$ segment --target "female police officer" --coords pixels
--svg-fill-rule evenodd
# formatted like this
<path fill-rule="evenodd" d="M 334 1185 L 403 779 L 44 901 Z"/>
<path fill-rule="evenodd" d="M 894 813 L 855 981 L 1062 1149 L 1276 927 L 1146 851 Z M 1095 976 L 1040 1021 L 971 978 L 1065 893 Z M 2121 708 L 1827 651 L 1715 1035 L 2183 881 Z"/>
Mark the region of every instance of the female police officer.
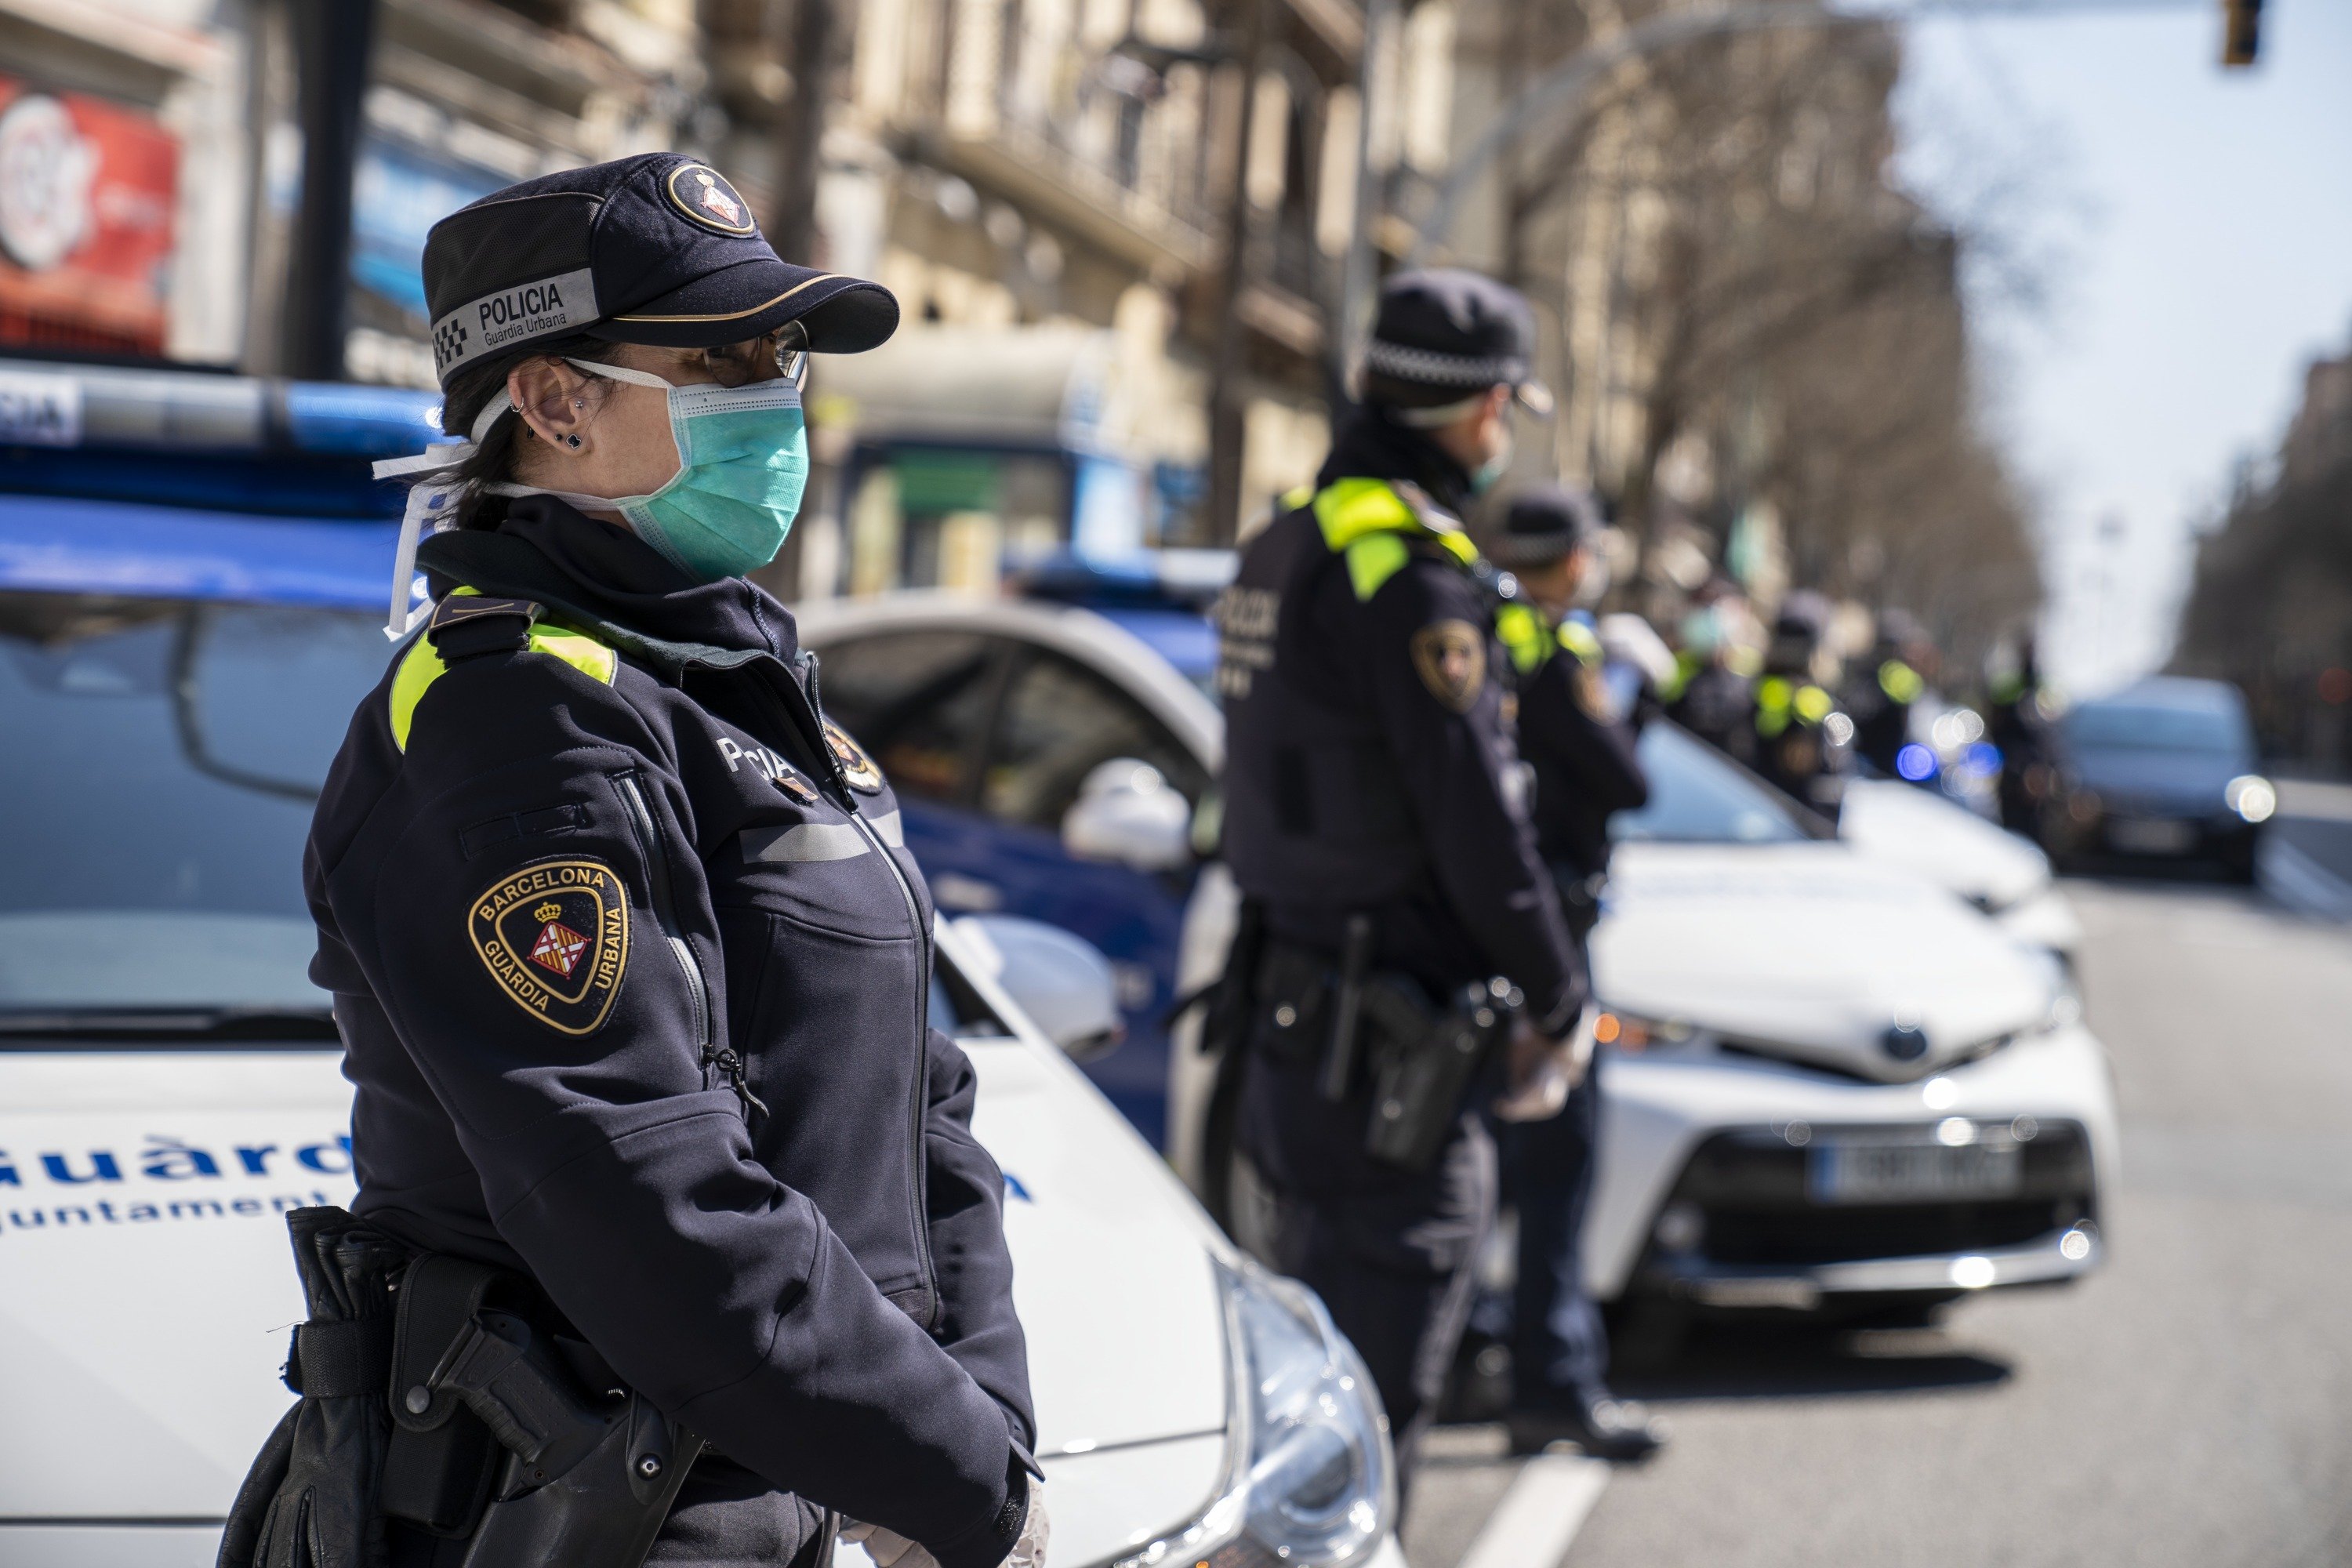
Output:
<path fill-rule="evenodd" d="M 795 374 L 801 351 L 862 352 L 888 337 L 898 310 L 884 289 L 781 262 L 727 181 L 688 157 L 656 153 L 527 181 L 436 225 L 424 258 L 447 429 L 471 439 L 415 461 L 411 516 L 461 519 L 414 548 L 438 603 L 355 717 L 318 810 L 305 872 L 320 940 L 312 976 L 332 994 L 354 1084 L 355 1214 L 410 1247 L 510 1269 L 634 1391 L 707 1442 L 652 1552 L 662 1563 L 815 1563 L 828 1547 L 823 1510 L 838 1510 L 879 1562 L 980 1568 L 1042 1553 L 1025 1356 L 1001 1226 L 1002 1175 L 971 1134 L 971 1068 L 926 1021 L 931 907 L 879 771 L 821 711 L 814 660 L 798 651 L 791 615 L 741 575 L 773 559 L 799 502 L 806 459 Z M 394 618 L 408 619 L 404 549 Z"/>

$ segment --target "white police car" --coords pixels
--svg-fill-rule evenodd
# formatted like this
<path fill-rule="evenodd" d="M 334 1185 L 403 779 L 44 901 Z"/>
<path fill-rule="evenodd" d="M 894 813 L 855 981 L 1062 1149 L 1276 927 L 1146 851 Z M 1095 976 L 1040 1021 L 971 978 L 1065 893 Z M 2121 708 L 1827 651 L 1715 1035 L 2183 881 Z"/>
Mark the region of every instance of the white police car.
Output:
<path fill-rule="evenodd" d="M 1600 1295 L 1672 1308 L 1927 1303 L 1986 1287 L 2070 1279 L 2101 1257 L 2101 1188 L 2116 1155 L 2116 1118 L 2103 1049 L 2084 1027 L 2053 940 L 1985 918 L 1984 908 L 2030 909 L 2049 882 L 2039 856 L 1948 804 L 1909 790 L 1864 808 L 1874 831 L 1937 846 L 1934 879 L 1899 862 L 1924 850 L 1860 851 L 1711 750 L 1663 722 L 1644 741 L 1654 801 L 1619 821 L 1616 875 L 1593 954 L 1612 1053 L 1603 1170 L 1585 1241 L 1589 1273 Z M 891 762 L 909 834 L 946 898 L 1070 924 L 1155 976 L 1149 996 L 1177 995 L 1214 977 L 1232 927 L 1231 880 L 1186 852 L 1212 840 L 1222 725 L 1200 682 L 1207 663 L 1176 610 L 1140 593 L 1108 608 L 915 594 L 810 608 L 802 625 L 866 742 Z M 1189 1047 L 1141 1031 L 1088 1069 L 1118 1077 L 1121 1107 L 1165 1092 L 1146 1120 L 1196 1189 L 1222 1191 L 1207 1115 L 1214 1068 Z M 1066 898 L 1105 878 L 1116 924 Z M 1951 891 L 1953 880 L 1999 889 L 1972 901 Z"/>
<path fill-rule="evenodd" d="M 331 388 L 63 370 L 12 372 L 68 383 L 89 445 L 13 457 L 0 481 L 0 1563 L 13 1568 L 207 1565 L 245 1465 L 291 1396 L 277 1383 L 289 1325 L 302 1314 L 281 1220 L 286 1209 L 350 1197 L 349 1093 L 324 999 L 304 977 L 311 940 L 298 869 L 312 795 L 353 706 L 389 657 L 377 627 L 394 532 L 362 459 L 415 445 L 426 400 Z M 1021 988 L 1067 1041 L 1115 1028 L 1107 967 L 1065 936 L 1015 924 L 942 923 L 934 1006 L 980 1073 L 976 1131 L 1006 1168 L 1017 1299 L 1028 1332 L 1058 1565 L 1284 1562 L 1399 1567 L 1388 1443 L 1373 1394 L 1312 1296 L 1248 1263 L 1013 999 Z M 139 444 L 194 428 L 198 450 Z"/>

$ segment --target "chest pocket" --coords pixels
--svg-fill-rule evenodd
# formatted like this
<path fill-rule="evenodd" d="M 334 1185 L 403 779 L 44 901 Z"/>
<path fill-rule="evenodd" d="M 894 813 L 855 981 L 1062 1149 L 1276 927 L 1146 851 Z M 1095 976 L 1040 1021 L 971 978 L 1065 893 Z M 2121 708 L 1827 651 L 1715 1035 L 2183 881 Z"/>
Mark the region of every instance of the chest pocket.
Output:
<path fill-rule="evenodd" d="M 744 827 L 710 867 L 717 901 L 784 915 L 796 921 L 844 935 L 880 941 L 905 941 L 919 936 L 919 913 L 887 856 L 904 844 L 900 818 L 896 811 L 856 819 L 824 801 L 800 811 L 797 819 Z"/>

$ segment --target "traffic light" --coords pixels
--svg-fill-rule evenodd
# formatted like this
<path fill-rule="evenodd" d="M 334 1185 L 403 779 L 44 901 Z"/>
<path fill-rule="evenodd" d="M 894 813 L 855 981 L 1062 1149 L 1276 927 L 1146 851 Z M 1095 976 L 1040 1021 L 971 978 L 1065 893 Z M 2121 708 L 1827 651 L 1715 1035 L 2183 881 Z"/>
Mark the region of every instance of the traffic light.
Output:
<path fill-rule="evenodd" d="M 2260 21 L 2263 0 L 2223 0 L 2225 16 L 2222 62 L 2225 67 L 2235 68 L 2250 67 L 2255 63 L 2259 47 Z"/>

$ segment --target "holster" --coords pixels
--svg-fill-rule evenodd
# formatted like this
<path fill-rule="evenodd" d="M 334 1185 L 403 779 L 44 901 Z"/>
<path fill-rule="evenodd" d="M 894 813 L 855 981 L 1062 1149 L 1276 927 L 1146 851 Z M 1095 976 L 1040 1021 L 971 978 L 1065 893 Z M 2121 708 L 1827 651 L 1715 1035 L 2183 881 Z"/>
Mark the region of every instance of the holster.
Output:
<path fill-rule="evenodd" d="M 1363 1010 L 1372 1036 L 1373 1096 L 1365 1150 L 1376 1161 L 1419 1174 L 1433 1168 L 1460 1117 L 1469 1091 L 1508 1034 L 1516 993 L 1501 982 L 1465 985 L 1452 1008 L 1433 1015 L 1399 984 L 1383 979 L 1366 987 Z"/>
<path fill-rule="evenodd" d="M 1348 1063 L 1347 1094 L 1359 1093 L 1363 1078 L 1370 1080 L 1370 1106 L 1364 1147 L 1372 1160 L 1417 1173 L 1432 1169 L 1462 1113 L 1473 1084 L 1507 1036 L 1518 994 L 1501 980 L 1465 984 L 1449 1009 L 1433 1007 L 1423 986 L 1403 973 L 1376 970 L 1350 974 L 1347 960 L 1279 942 L 1267 942 L 1255 988 L 1257 1025 L 1250 1037 L 1266 1053 L 1295 1066 L 1317 1062 L 1319 1090 L 1331 1099 L 1335 1063 Z"/>
<path fill-rule="evenodd" d="M 289 1215 L 311 1319 L 298 1327 L 286 1378 L 301 1398 L 267 1441 L 234 1504 L 218 1558 L 219 1568 L 383 1568 L 395 1539 L 421 1534 L 413 1552 L 442 1568 L 640 1568 L 702 1443 L 625 1388 L 586 1343 L 534 1327 L 526 1313 L 534 1293 L 520 1277 L 456 1258 L 416 1252 L 338 1208 L 310 1208 Z"/>

